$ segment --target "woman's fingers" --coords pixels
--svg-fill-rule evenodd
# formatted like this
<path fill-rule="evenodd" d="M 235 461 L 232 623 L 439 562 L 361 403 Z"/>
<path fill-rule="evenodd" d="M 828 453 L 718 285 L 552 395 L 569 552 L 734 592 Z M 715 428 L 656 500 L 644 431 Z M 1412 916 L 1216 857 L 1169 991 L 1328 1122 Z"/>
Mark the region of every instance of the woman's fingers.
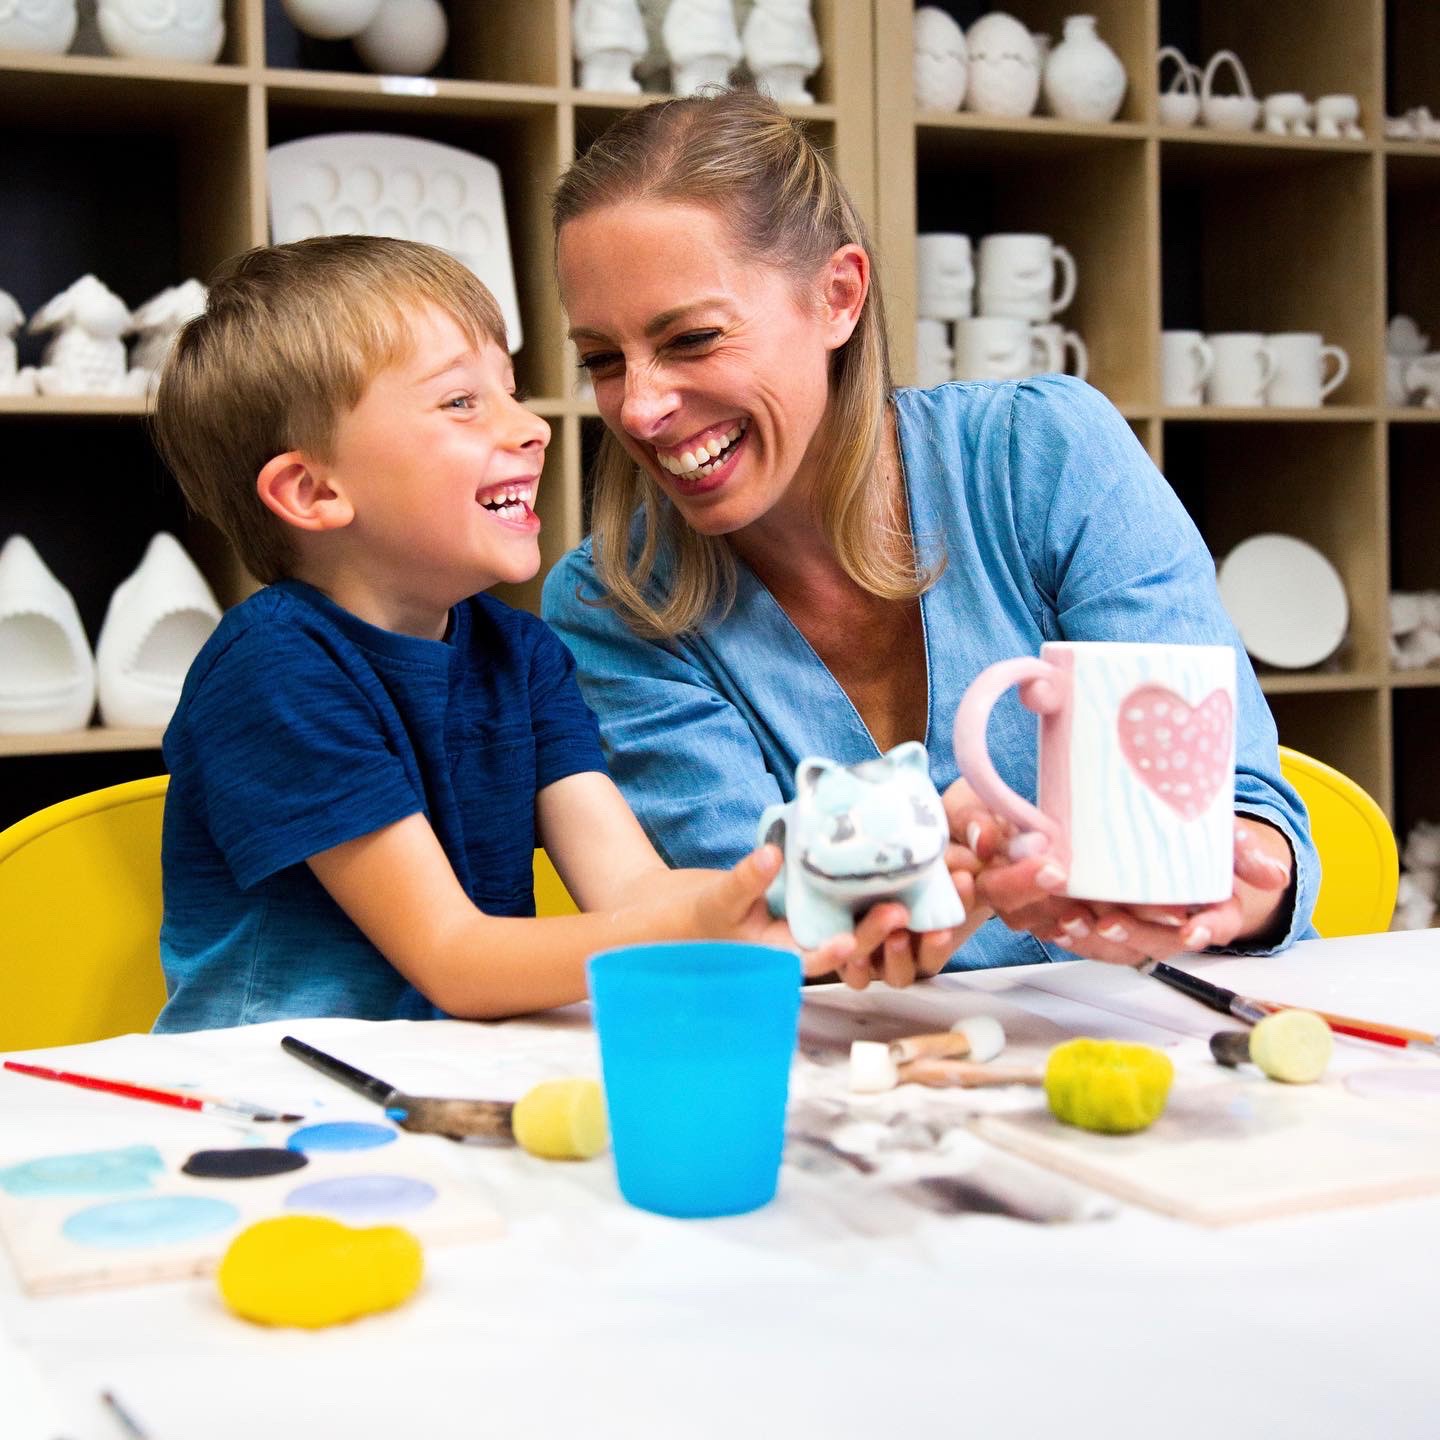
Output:
<path fill-rule="evenodd" d="M 931 978 L 944 968 L 955 948 L 955 934 L 952 930 L 919 933 L 916 937 L 915 956 L 915 969 L 917 978 Z"/>
<path fill-rule="evenodd" d="M 901 989 L 913 984 L 916 978 L 916 959 L 912 949 L 910 932 L 894 932 L 886 939 L 881 956 L 881 978 L 892 988 Z"/>
<path fill-rule="evenodd" d="M 1291 873 L 1289 846 L 1286 838 L 1267 824 L 1239 820 L 1235 830 L 1234 870 L 1237 878 L 1257 888 L 1265 890 L 1282 890 L 1289 884 Z"/>

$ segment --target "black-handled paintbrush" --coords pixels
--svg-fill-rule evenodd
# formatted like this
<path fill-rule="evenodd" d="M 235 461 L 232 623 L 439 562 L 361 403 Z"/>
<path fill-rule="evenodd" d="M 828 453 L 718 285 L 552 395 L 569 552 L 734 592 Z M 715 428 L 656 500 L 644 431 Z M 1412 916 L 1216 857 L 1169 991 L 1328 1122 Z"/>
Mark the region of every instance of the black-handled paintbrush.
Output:
<path fill-rule="evenodd" d="M 285 1052 L 383 1107 L 388 1118 L 411 1132 L 440 1134 L 452 1138 L 480 1137 L 514 1141 L 511 1119 L 514 1106 L 509 1102 L 412 1096 L 383 1081 L 292 1036 L 283 1036 L 280 1043 Z"/>

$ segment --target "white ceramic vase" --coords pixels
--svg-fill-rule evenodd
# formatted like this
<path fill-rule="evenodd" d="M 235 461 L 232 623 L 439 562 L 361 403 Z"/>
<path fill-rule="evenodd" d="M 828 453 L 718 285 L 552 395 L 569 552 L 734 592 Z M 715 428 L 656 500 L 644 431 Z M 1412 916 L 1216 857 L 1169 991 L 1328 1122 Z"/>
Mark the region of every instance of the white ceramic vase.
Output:
<path fill-rule="evenodd" d="M 97 643 L 95 655 L 101 722 L 109 727 L 157 727 L 166 725 L 173 714 L 189 666 L 220 620 L 220 608 L 200 571 L 174 537 L 163 531 L 153 537 L 137 569 L 113 592 Z"/>
<path fill-rule="evenodd" d="M 73 596 L 46 566 L 27 537 L 16 534 L 0 550 L 0 733 L 55 733 L 85 728 L 94 707 L 96 686 L 94 661 Z"/>
<path fill-rule="evenodd" d="M 1013 117 L 1027 116 L 1035 110 L 1041 83 L 1039 50 L 1030 31 L 1015 18 L 1003 12 L 992 12 L 977 19 L 966 33 L 969 69 L 965 108 L 977 113 Z"/>
<path fill-rule="evenodd" d="M 920 108 L 955 111 L 964 103 L 968 77 L 968 56 L 964 31 L 949 14 L 935 6 L 922 6 L 915 11 L 913 32 L 915 104 Z"/>
<path fill-rule="evenodd" d="M 732 0 L 672 0 L 662 25 L 663 42 L 671 62 L 672 88 L 678 96 L 693 95 L 708 84 L 727 85 L 731 69 L 742 59 L 743 49 L 736 23 Z"/>
<path fill-rule="evenodd" d="M 1084 122 L 1106 122 L 1115 118 L 1123 102 L 1127 86 L 1126 70 L 1115 53 L 1097 34 L 1095 16 L 1077 15 L 1065 19 L 1063 40 L 1051 50 L 1044 67 L 1043 90 L 1048 109 L 1057 117 Z"/>
<path fill-rule="evenodd" d="M 635 66 L 645 54 L 648 43 L 644 19 L 635 0 L 575 0 L 572 19 L 573 49 L 579 68 L 578 84 L 582 90 L 616 93 L 639 93 L 640 86 L 634 75 Z"/>
<path fill-rule="evenodd" d="M 781 103 L 802 104 L 813 103 L 814 98 L 805 86 L 808 79 L 819 68 L 822 58 L 817 31 L 810 10 L 810 0 L 756 0 L 741 33 L 746 62 L 759 90 Z"/>
<path fill-rule="evenodd" d="M 64 54 L 74 39 L 78 24 L 77 0 L 4 0 L 0 0 L 0 47 L 37 53 Z"/>
<path fill-rule="evenodd" d="M 99 33 L 108 53 L 121 57 L 211 64 L 218 58 L 224 45 L 225 29 L 222 0 L 115 0 L 100 0 L 97 16 Z"/>

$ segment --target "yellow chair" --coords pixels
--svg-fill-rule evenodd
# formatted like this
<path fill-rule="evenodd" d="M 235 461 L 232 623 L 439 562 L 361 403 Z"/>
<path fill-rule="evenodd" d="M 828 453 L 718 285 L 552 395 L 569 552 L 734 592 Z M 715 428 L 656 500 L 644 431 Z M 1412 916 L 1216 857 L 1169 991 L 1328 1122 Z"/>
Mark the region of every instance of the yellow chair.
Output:
<path fill-rule="evenodd" d="M 157 946 L 162 910 L 160 852 L 163 805 L 169 777 L 161 775 L 97 790 L 43 809 L 0 832 L 0 1051 L 84 1043 L 150 1028 L 167 997 Z M 538 915 L 579 913 L 543 848 L 534 852 L 534 883 Z"/>
<path fill-rule="evenodd" d="M 0 1051 L 82 1043 L 150 1028 L 167 994 L 157 952 L 161 914 L 160 833 L 167 776 L 158 776 L 109 787 L 49 806 L 0 832 Z"/>
<path fill-rule="evenodd" d="M 1322 863 L 1322 881 L 1314 912 L 1314 925 L 1323 937 L 1333 937 L 1386 931 L 1391 921 L 1398 888 L 1398 859 L 1396 843 L 1386 816 L 1369 794 L 1350 778 L 1326 764 L 1282 745 L 1279 750 L 1281 772 L 1299 793 L 1309 813 L 1312 835 Z"/>

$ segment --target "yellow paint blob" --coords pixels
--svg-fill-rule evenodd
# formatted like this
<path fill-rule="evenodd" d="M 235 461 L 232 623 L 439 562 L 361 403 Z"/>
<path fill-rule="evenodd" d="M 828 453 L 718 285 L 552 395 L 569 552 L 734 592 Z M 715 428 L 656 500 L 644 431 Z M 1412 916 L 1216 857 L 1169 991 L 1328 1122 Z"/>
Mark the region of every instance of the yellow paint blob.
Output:
<path fill-rule="evenodd" d="M 531 1154 L 550 1159 L 588 1159 L 602 1151 L 608 1143 L 608 1133 L 601 1087 L 594 1079 L 568 1078 L 541 1082 L 528 1091 L 513 1107 L 512 1128 L 516 1141 Z"/>
<path fill-rule="evenodd" d="M 1044 1086 L 1051 1112 L 1062 1121 L 1090 1131 L 1119 1134 L 1139 1131 L 1150 1125 L 1164 1110 L 1173 1077 L 1173 1066 L 1168 1056 L 1151 1046 L 1088 1038 L 1078 1038 L 1058 1045 L 1050 1052 L 1045 1069 Z"/>
<path fill-rule="evenodd" d="M 1257 1023 L 1251 1032 L 1249 1050 L 1251 1060 L 1271 1079 L 1288 1083 L 1304 1084 L 1316 1081 L 1324 1074 L 1333 1050 L 1333 1034 L 1325 1020 L 1314 1012 L 1288 1008 L 1269 1015 Z"/>
<path fill-rule="evenodd" d="M 416 1291 L 423 1275 L 423 1253 L 419 1242 L 408 1230 L 395 1226 L 356 1228 L 324 1217 L 296 1215 L 264 1220 L 251 1225 L 234 1237 L 221 1262 L 217 1277 L 220 1292 L 228 1308 L 244 1318 L 262 1324 L 314 1329 L 345 1322 L 399 1305 Z"/>

